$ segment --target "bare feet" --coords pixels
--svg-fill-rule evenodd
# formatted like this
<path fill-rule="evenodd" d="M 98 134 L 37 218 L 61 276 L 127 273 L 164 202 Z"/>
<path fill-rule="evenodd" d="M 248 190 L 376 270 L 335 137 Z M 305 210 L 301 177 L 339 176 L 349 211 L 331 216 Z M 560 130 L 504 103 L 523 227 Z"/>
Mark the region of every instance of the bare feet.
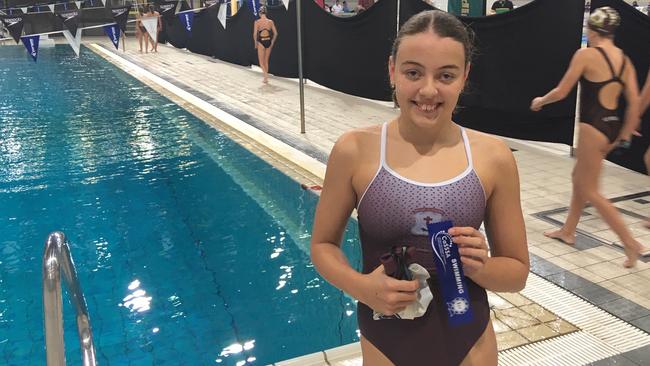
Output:
<path fill-rule="evenodd" d="M 633 245 L 624 245 L 624 249 L 627 259 L 623 263 L 624 268 L 632 268 L 636 266 L 636 263 L 640 256 L 643 249 L 643 247 L 638 241 L 634 241 Z"/>
<path fill-rule="evenodd" d="M 264 85 L 265 84 L 268 84 L 268 79 L 265 77 L 263 80 Z"/>
<path fill-rule="evenodd" d="M 546 237 L 552 238 L 560 241 L 568 245 L 574 245 L 575 243 L 575 233 L 573 234 L 567 234 L 563 231 L 561 229 L 559 230 L 551 231 L 547 231 L 543 233 Z"/>

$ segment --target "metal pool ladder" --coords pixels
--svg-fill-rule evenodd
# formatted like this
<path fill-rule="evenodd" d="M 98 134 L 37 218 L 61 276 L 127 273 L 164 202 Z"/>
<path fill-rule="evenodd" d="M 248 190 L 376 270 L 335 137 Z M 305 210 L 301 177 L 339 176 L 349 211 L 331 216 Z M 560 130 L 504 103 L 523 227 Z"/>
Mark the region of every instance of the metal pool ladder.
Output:
<path fill-rule="evenodd" d="M 85 300 L 79 284 L 74 264 L 71 257 L 69 247 L 64 233 L 56 231 L 50 234 L 46 240 L 42 264 L 43 296 L 47 366 L 66 366 L 63 330 L 62 302 L 61 274 L 62 274 L 75 309 L 78 332 L 82 356 L 82 365 L 87 366 L 96 366 L 95 350 L 89 316 Z"/>

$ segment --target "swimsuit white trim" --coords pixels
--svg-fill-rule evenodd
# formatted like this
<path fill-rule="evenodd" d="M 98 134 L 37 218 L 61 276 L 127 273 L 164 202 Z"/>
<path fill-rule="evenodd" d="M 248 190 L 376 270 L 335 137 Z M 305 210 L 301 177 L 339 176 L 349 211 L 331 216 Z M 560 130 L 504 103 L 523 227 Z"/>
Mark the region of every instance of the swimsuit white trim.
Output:
<path fill-rule="evenodd" d="M 385 134 L 384 131 L 386 127 L 386 123 L 385 122 L 382 126 L 381 135 L 380 140 L 381 140 L 380 144 L 381 148 L 380 149 L 380 162 L 378 165 L 375 175 L 367 186 L 358 202 L 357 206 L 356 207 L 358 212 L 358 208 L 360 207 L 364 197 L 366 193 L 371 186 L 374 182 L 381 171 L 383 165 L 382 162 L 383 157 L 384 153 L 384 148 L 385 144 L 384 142 L 385 138 Z"/>
<path fill-rule="evenodd" d="M 380 157 L 378 167 L 374 176 L 364 191 L 356 207 L 358 211 L 367 192 L 377 178 L 383 168 L 390 174 L 399 179 L 414 185 L 430 187 L 441 186 L 447 185 L 453 183 L 462 179 L 473 171 L 473 165 L 471 149 L 466 131 L 462 126 L 461 128 L 461 132 L 465 149 L 466 157 L 468 161 L 468 165 L 466 169 L 457 176 L 442 182 L 428 183 L 418 182 L 402 176 L 398 173 L 394 171 L 387 165 L 385 159 L 386 149 L 387 121 L 381 126 L 380 149 Z M 485 199 L 487 200 L 487 196 L 485 194 L 485 189 L 477 174 Z"/>
<path fill-rule="evenodd" d="M 465 149 L 466 157 L 468 161 L 468 164 L 466 169 L 458 175 L 447 180 L 440 182 L 426 183 L 417 181 L 407 178 L 390 168 L 387 163 L 385 158 L 386 148 L 386 129 L 387 124 L 385 123 L 382 127 L 382 133 L 380 154 L 380 165 L 392 175 L 399 179 L 414 185 L 429 187 L 444 186 L 458 181 L 468 175 L 473 169 L 472 156 L 468 138 L 465 129 L 461 126 L 461 133 Z"/>

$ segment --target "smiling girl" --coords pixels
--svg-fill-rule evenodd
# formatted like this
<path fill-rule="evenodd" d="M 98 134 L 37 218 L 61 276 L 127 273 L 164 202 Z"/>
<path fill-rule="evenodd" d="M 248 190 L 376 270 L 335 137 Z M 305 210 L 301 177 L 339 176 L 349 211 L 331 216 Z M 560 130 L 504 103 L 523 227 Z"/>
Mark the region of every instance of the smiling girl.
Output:
<path fill-rule="evenodd" d="M 337 141 L 331 153 L 312 233 L 311 254 L 314 265 L 323 277 L 358 300 L 358 316 L 364 365 L 497 365 L 497 349 L 495 336 L 490 319 L 486 290 L 505 292 L 519 291 L 524 287 L 529 268 L 524 222 L 520 202 L 518 173 L 512 153 L 501 140 L 460 126 L 452 121 L 452 115 L 469 74 L 472 51 L 471 36 L 461 22 L 448 13 L 433 10 L 420 13 L 405 23 L 396 37 L 389 60 L 389 72 L 395 100 L 400 107 L 399 117 L 380 125 L 348 131 Z M 418 299 L 419 281 L 398 280 L 387 275 L 379 258 L 396 246 L 413 246 L 423 253 L 432 250 L 423 222 L 450 220 L 456 225 L 448 231 L 460 252 L 473 316 L 471 322 L 458 326 L 449 325 L 449 306 L 442 298 L 434 267 L 422 262 L 431 277 L 428 285 L 434 297 L 424 314 L 412 320 L 394 319 L 373 320 L 373 312 L 390 315 L 399 313 Z M 352 268 L 340 248 L 341 239 L 349 216 L 356 207 L 363 254 L 362 274 Z M 484 222 L 487 238 L 478 230 Z"/>

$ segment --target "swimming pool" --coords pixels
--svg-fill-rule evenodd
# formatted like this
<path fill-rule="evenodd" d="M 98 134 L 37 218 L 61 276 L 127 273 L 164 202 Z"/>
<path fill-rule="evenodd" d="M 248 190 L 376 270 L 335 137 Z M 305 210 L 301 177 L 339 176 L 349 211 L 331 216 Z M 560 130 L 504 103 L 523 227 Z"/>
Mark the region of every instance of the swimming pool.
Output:
<path fill-rule="evenodd" d="M 22 46 L 0 46 L 0 185 L 0 363 L 10 365 L 36 365 L 45 363 L 41 290 L 41 262 L 45 236 L 55 229 L 66 232 L 89 309 L 100 365 L 263 365 L 358 340 L 355 303 L 319 277 L 309 261 L 308 246 L 316 195 L 301 189 L 300 185 L 176 105 L 85 49 L 78 60 L 66 45 L 40 50 L 38 63 L 30 62 Z M 64 294 L 66 356 L 69 364 L 79 364 L 79 349 L 72 308 Z M 353 266 L 361 266 L 355 225 L 350 223 L 346 235 L 346 250 Z"/>

